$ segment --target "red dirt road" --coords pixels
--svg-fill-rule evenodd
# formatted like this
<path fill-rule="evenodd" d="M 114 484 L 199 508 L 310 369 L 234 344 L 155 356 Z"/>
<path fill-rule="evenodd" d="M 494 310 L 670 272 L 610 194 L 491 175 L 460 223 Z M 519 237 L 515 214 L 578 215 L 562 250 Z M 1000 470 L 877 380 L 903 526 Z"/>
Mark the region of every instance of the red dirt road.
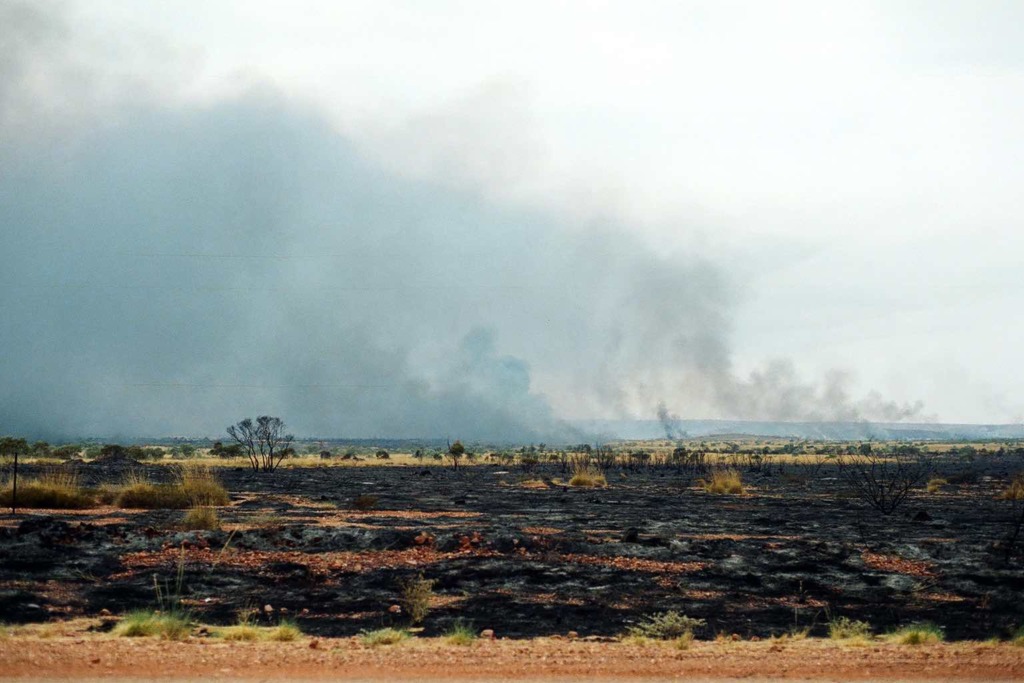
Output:
<path fill-rule="evenodd" d="M 80 638 L 15 636 L 0 640 L 0 679 L 35 680 L 153 680 L 338 680 L 481 681 L 706 680 L 755 679 L 859 681 L 962 680 L 984 681 L 1024 680 L 1024 648 L 1005 644 L 959 643 L 913 647 L 879 643 L 856 646 L 817 640 L 774 642 L 698 642 L 683 652 L 666 645 L 576 642 L 550 639 L 482 641 L 464 648 L 435 640 L 415 641 L 369 649 L 354 639 L 320 640 L 303 639 L 292 643 L 232 643 L 195 637 L 183 642 L 89 636 Z"/>

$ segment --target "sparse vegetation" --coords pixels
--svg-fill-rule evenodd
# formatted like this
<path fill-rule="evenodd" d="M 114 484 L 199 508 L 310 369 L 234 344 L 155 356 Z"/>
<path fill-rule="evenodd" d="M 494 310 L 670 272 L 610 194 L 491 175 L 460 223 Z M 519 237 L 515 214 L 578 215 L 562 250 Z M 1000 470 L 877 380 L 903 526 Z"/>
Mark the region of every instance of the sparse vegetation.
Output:
<path fill-rule="evenodd" d="M 216 512 L 213 508 L 204 506 L 196 506 L 187 511 L 184 516 L 181 525 L 184 530 L 218 530 L 220 527 L 220 520 Z"/>
<path fill-rule="evenodd" d="M 706 620 L 692 618 L 675 611 L 666 611 L 646 617 L 639 623 L 627 629 L 627 634 L 632 637 L 659 640 L 670 640 L 674 641 L 680 638 L 693 638 L 695 629 L 700 628 L 706 625 Z"/>
<path fill-rule="evenodd" d="M 919 645 L 941 643 L 944 639 L 944 635 L 941 629 L 936 625 L 929 623 L 918 623 L 905 626 L 891 633 L 888 637 L 894 642 L 904 645 Z"/>
<path fill-rule="evenodd" d="M 744 489 L 741 475 L 737 469 L 728 468 L 716 470 L 712 472 L 710 480 L 699 480 L 698 483 L 706 492 L 716 494 L 740 494 L 744 493 Z"/>
<path fill-rule="evenodd" d="M 374 630 L 361 632 L 359 638 L 360 642 L 366 646 L 373 647 L 397 644 L 408 639 L 412 636 L 407 630 L 391 628 L 382 628 Z"/>
<path fill-rule="evenodd" d="M 260 629 L 246 620 L 231 626 L 224 627 L 214 630 L 214 635 L 227 641 L 244 642 L 251 642 L 259 640 L 261 637 Z"/>
<path fill-rule="evenodd" d="M 447 456 L 452 465 L 453 469 L 458 469 L 461 460 L 466 454 L 466 448 L 458 439 L 455 442 L 449 445 L 447 452 Z"/>
<path fill-rule="evenodd" d="M 836 640 L 859 639 L 871 637 L 871 629 L 869 624 L 863 621 L 853 620 L 847 617 L 839 617 L 829 622 L 828 627 L 828 632 L 829 638 Z"/>
<path fill-rule="evenodd" d="M 942 487 L 948 485 L 949 483 L 947 479 L 935 477 L 929 480 L 925 489 L 931 494 L 938 493 Z"/>
<path fill-rule="evenodd" d="M 73 472 L 65 470 L 51 470 L 34 479 L 24 479 L 18 483 L 17 506 L 27 508 L 56 509 L 84 509 L 94 506 L 97 500 L 94 495 L 79 486 L 77 477 Z M 0 485 L 0 505 L 11 506 L 13 499 L 13 482 L 8 481 Z"/>
<path fill-rule="evenodd" d="M 129 474 L 113 502 L 120 507 L 146 509 L 182 509 L 196 507 L 222 506 L 230 502 L 229 496 L 209 467 L 195 464 L 182 465 L 176 472 L 176 481 L 171 484 L 154 484 L 145 475 L 135 470 Z"/>
<path fill-rule="evenodd" d="M 430 603 L 433 595 L 434 580 L 424 578 L 422 573 L 415 578 L 407 580 L 401 583 L 401 603 L 412 624 L 417 625 L 423 622 L 430 610 Z"/>
<path fill-rule="evenodd" d="M 279 467 L 283 459 L 294 452 L 291 446 L 295 436 L 285 433 L 285 424 L 279 417 L 265 416 L 258 416 L 255 421 L 248 418 L 228 427 L 226 431 L 246 455 L 253 470 L 271 473 Z"/>
<path fill-rule="evenodd" d="M 460 619 L 453 623 L 453 625 L 443 634 L 446 642 L 453 645 L 464 646 L 472 645 L 478 638 L 477 632 L 473 629 L 471 624 Z"/>
<path fill-rule="evenodd" d="M 879 453 L 871 451 L 855 457 L 841 456 L 837 460 L 841 477 L 855 496 L 883 514 L 892 514 L 907 498 L 913 489 L 928 477 L 930 466 L 917 447 L 898 446 L 893 453 Z"/>
<path fill-rule="evenodd" d="M 574 468 L 573 475 L 569 481 L 569 485 L 575 487 L 588 488 L 603 487 L 607 486 L 606 476 L 596 468 L 588 466 Z"/>
<path fill-rule="evenodd" d="M 303 635 L 301 630 L 297 624 L 293 621 L 285 619 L 280 622 L 277 626 L 271 629 L 267 635 L 268 640 L 280 642 L 291 642 L 297 640 Z"/>
<path fill-rule="evenodd" d="M 191 622 L 186 614 L 174 611 L 166 613 L 150 610 L 139 610 L 128 613 L 114 629 L 115 634 L 124 637 L 158 637 L 169 640 L 182 640 L 188 637 L 191 631 Z"/>
<path fill-rule="evenodd" d="M 289 642 L 294 641 L 302 636 L 302 632 L 295 622 L 287 619 L 283 620 L 276 626 L 272 627 L 260 626 L 253 621 L 253 617 L 256 613 L 255 609 L 250 608 L 239 611 L 236 624 L 214 629 L 212 635 L 227 641 L 247 642 L 264 641 Z"/>
<path fill-rule="evenodd" d="M 1009 562 L 1013 556 L 1024 528 L 1024 474 L 1018 474 L 1011 481 L 1008 487 L 998 497 L 1009 505 L 1009 532 L 1004 542 L 1004 561 Z"/>

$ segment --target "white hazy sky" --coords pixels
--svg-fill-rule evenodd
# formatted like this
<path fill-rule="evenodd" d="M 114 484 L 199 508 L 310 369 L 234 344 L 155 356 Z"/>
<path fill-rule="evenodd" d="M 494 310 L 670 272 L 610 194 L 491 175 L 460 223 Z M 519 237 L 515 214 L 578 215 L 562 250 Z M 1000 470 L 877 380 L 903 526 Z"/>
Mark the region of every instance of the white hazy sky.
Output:
<path fill-rule="evenodd" d="M 736 361 L 741 369 L 786 355 L 809 377 L 837 367 L 852 371 L 860 390 L 877 389 L 896 400 L 924 400 L 928 413 L 947 421 L 1024 421 L 1021 300 L 1024 296 L 1024 194 L 1021 190 L 1024 155 L 1024 2 L 440 2 L 325 2 L 89 0 L 71 3 L 71 23 L 96 42 L 93 57 L 122 72 L 173 74 L 161 95 L 169 99 L 216 100 L 264 82 L 322 109 L 369 153 L 403 174 L 444 175 L 454 184 L 473 186 L 497 201 L 544 206 L 584 229 L 606 218 L 625 222 L 666 252 L 694 249 L 727 263 L 746 291 L 736 323 Z"/>

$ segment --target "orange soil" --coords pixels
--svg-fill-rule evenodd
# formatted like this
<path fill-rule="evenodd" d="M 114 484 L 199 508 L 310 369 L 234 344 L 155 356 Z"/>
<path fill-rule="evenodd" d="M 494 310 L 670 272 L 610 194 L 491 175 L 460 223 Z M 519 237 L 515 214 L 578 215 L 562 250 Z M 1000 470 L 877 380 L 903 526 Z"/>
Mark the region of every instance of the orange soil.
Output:
<path fill-rule="evenodd" d="M 1024 648 L 1003 644 L 960 643 L 913 647 L 874 643 L 859 647 L 818 640 L 739 642 L 698 642 L 686 651 L 662 644 L 597 643 L 554 639 L 481 641 L 464 648 L 436 640 L 413 640 L 397 645 L 368 648 L 355 639 L 304 639 L 291 643 L 240 643 L 193 637 L 180 642 L 87 635 L 82 637 L 13 636 L 0 640 L 0 679 L 116 678 L 161 679 L 420 680 L 505 680 L 686 679 L 716 680 L 754 677 L 761 679 L 866 680 L 1024 680 Z"/>

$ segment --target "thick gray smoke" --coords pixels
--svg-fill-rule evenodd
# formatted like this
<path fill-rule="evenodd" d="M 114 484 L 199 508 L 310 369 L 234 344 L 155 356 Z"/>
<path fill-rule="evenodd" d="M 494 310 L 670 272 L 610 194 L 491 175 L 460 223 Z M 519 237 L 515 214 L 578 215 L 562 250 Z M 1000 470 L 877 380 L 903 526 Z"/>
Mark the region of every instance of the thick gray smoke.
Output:
<path fill-rule="evenodd" d="M 578 398 L 579 413 L 651 414 L 660 400 L 694 415 L 769 419 L 895 419 L 916 412 L 873 397 L 853 402 L 838 375 L 819 387 L 801 382 L 788 364 L 776 364 L 744 381 L 734 377 L 730 362 L 730 318 L 737 295 L 720 268 L 702 258 L 663 258 L 618 227 L 572 232 L 546 213 L 493 204 L 444 182 L 412 182 L 369 162 L 316 114 L 267 91 L 204 107 L 134 102 L 129 114 L 99 125 L 93 118 L 71 135 L 36 130 L 31 115 L 40 83 L 61 83 L 59 50 L 39 50 L 65 33 L 29 11 L 15 23 L 0 21 L 0 104 L 4 113 L 0 159 L 0 315 L 0 431 L 44 436 L 77 435 L 219 434 L 226 424 L 252 414 L 280 414 L 300 434 L 512 440 L 582 438 L 557 418 L 533 376 Z M 39 41 L 26 40 L 20 26 L 31 26 Z"/>

